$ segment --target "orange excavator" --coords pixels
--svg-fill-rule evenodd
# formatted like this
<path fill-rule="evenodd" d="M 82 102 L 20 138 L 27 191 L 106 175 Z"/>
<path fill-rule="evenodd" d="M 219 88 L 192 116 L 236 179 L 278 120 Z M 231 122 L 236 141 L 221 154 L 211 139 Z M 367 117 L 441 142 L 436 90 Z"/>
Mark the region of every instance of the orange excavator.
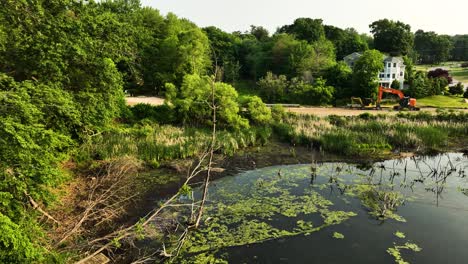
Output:
<path fill-rule="evenodd" d="M 399 105 L 393 106 L 394 110 L 408 109 L 409 110 L 416 110 L 414 111 L 420 110 L 416 105 L 416 99 L 414 98 L 410 98 L 409 96 L 405 96 L 402 91 L 396 89 L 388 88 L 387 88 L 380 86 L 379 88 L 377 101 L 376 106 L 377 109 L 381 109 L 381 108 L 380 104 L 382 99 L 383 93 L 389 93 L 394 94 L 398 96 L 400 100 Z"/>
<path fill-rule="evenodd" d="M 408 109 L 409 110 L 416 110 L 414 111 L 420 110 L 416 105 L 416 99 L 405 96 L 402 91 L 395 89 L 387 88 L 380 86 L 378 90 L 378 95 L 376 103 L 372 98 L 364 98 L 364 99 L 357 97 L 351 97 L 351 103 L 348 107 L 355 108 L 371 110 L 375 109 L 380 110 L 382 109 L 381 104 L 383 93 L 389 93 L 394 94 L 398 96 L 400 100 L 399 105 L 393 106 L 394 110 Z"/>

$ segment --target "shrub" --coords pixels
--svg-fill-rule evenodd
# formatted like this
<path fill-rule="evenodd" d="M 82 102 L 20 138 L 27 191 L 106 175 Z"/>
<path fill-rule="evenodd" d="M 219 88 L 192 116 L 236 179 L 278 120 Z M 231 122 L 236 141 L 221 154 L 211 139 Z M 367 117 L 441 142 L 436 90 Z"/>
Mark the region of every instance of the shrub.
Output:
<path fill-rule="evenodd" d="M 449 87 L 449 93 L 453 95 L 460 95 L 464 93 L 464 85 L 460 82 L 458 82 L 457 85 Z"/>
<path fill-rule="evenodd" d="M 468 62 L 465 62 L 461 64 L 461 67 L 464 68 L 468 67 Z"/>
<path fill-rule="evenodd" d="M 287 78 L 283 75 L 278 76 L 268 71 L 267 75 L 259 80 L 258 85 L 260 89 L 260 93 L 263 99 L 270 103 L 280 102 L 284 100 L 286 90 L 289 85 Z"/>
<path fill-rule="evenodd" d="M 268 108 L 258 96 L 244 96 L 241 100 L 241 106 L 245 108 L 246 110 L 246 115 L 249 120 L 254 124 L 265 125 L 265 124 L 269 124 L 272 120 L 272 114 L 270 108 Z"/>
<path fill-rule="evenodd" d="M 448 84 L 452 83 L 453 78 L 450 75 L 448 71 L 441 68 L 438 68 L 434 70 L 428 72 L 427 76 L 432 79 L 437 78 L 442 78 L 446 79 L 446 80 Z"/>
<path fill-rule="evenodd" d="M 273 121 L 277 123 L 283 122 L 283 121 L 287 114 L 283 106 L 279 105 L 273 105 L 275 106 L 271 107 L 271 112 Z"/>
<path fill-rule="evenodd" d="M 169 124 L 175 121 L 174 111 L 168 105 L 152 106 L 154 105 L 140 103 L 130 108 L 132 115 L 133 121 L 139 121 L 143 119 L 149 119 L 157 122 L 163 124 Z"/>
<path fill-rule="evenodd" d="M 400 89 L 400 83 L 399 81 L 395 79 L 391 84 L 391 88 L 396 89 Z"/>

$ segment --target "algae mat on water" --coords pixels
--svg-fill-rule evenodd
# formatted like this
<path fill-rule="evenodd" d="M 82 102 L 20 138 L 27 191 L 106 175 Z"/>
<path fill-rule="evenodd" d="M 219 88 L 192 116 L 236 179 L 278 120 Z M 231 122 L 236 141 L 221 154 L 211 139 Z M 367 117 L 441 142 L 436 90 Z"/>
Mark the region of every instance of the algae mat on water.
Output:
<path fill-rule="evenodd" d="M 389 236 L 384 242 L 384 248 L 375 254 L 384 255 L 383 259 L 407 264 L 400 251 L 404 250 L 405 257 L 412 252 L 419 252 L 422 248 L 411 240 L 413 234 L 404 233 L 398 230 L 404 227 L 406 219 L 397 212 L 400 206 L 428 197 L 429 189 L 435 188 L 436 192 L 443 181 L 447 190 L 450 186 L 458 188 L 457 194 L 461 194 L 460 189 L 466 188 L 463 169 L 466 164 L 466 158 L 461 165 L 454 164 L 456 159 L 462 159 L 459 154 L 452 160 L 437 160 L 431 163 L 439 166 L 446 164 L 447 168 L 431 167 L 430 162 L 422 161 L 408 166 L 409 159 L 405 160 L 389 161 L 360 169 L 353 165 L 341 163 L 330 163 L 315 165 L 276 166 L 243 173 L 236 176 L 223 178 L 212 183 L 209 194 L 209 204 L 205 214 L 204 225 L 199 229 L 191 233 L 175 262 L 180 263 L 221 263 L 232 260 L 229 254 L 236 249 L 255 248 L 273 242 L 315 236 L 325 232 L 330 239 L 355 244 L 357 235 L 335 230 L 347 222 L 356 224 L 356 217 L 369 223 L 389 222 Z M 449 171 L 453 172 L 453 180 L 448 180 Z M 421 192 L 414 189 L 426 190 Z"/>

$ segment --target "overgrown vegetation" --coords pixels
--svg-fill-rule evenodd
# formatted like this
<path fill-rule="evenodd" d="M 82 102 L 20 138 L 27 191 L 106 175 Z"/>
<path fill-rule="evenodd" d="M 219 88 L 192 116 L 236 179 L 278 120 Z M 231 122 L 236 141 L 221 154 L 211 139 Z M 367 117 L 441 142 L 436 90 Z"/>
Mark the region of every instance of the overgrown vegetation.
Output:
<path fill-rule="evenodd" d="M 362 114 L 356 117 L 349 117 L 331 116 L 324 118 L 289 114 L 283 123 L 275 125 L 274 130 L 281 138 L 292 143 L 321 149 L 331 153 L 339 153 L 345 155 L 383 155 L 393 150 L 425 151 L 436 150 L 442 150 L 449 147 L 450 142 L 464 144 L 466 140 L 468 115 L 462 112 L 443 112 L 434 115 L 426 112 L 421 112 L 417 114 L 403 112 L 393 116 Z"/>
<path fill-rule="evenodd" d="M 0 263 L 42 263 L 64 262 L 67 256 L 56 253 L 58 245 L 51 245 L 43 233 L 44 229 L 52 230 L 58 222 L 43 209 L 53 203 L 56 187 L 69 179 L 75 162 L 88 172 L 125 159 L 139 165 L 142 160 L 152 169 L 169 160 L 196 157 L 205 150 L 210 138 L 209 126 L 218 126 L 219 130 L 213 144 L 218 154 L 229 155 L 244 147 L 265 144 L 274 132 L 282 139 L 292 143 L 316 147 L 326 151 L 348 155 L 386 152 L 396 149 L 443 149 L 451 142 L 466 142 L 467 114 L 410 115 L 402 114 L 396 117 L 373 117 L 366 115 L 354 118 L 331 117 L 323 119 L 307 116 L 287 115 L 281 107 L 268 108 L 262 101 L 324 105 L 349 96 L 350 90 L 356 95 L 371 96 L 375 94 L 377 72 L 381 69 L 380 52 L 368 49 L 372 39 L 351 29 L 344 30 L 323 24 L 319 19 L 298 18 L 293 24 L 281 27 L 272 37 L 264 28 L 253 26 L 250 32 L 230 34 L 212 27 L 201 29 L 194 24 L 171 13 L 163 16 L 155 9 L 142 7 L 139 1 L 116 0 L 94 1 L 56 0 L 20 1 L 6 0 L 0 6 Z M 388 23 L 396 33 L 403 26 L 404 39 L 395 44 L 402 55 L 408 53 L 409 29 L 406 24 L 383 21 L 372 25 L 376 35 L 376 48 L 385 52 L 385 27 Z M 168 102 L 162 106 L 137 105 L 131 108 L 125 106 L 124 90 L 131 94 L 157 94 L 166 96 Z M 434 78 L 432 88 L 426 89 L 429 79 L 421 74 L 413 80 L 415 95 L 441 94 L 447 85 L 441 78 Z M 365 51 L 354 72 L 342 63 L 336 63 L 342 56 L 355 51 Z M 231 83 L 258 83 L 259 90 L 253 91 L 251 96 L 240 96 Z M 350 217 L 349 213 L 332 214 L 323 205 L 320 212 L 328 224 Z M 114 178 L 104 178 L 100 172 L 83 176 L 83 180 L 111 185 Z M 301 222 L 289 235 L 314 231 L 310 223 Z M 90 196 L 101 193 L 104 189 L 93 187 Z M 255 230 L 264 224 L 250 224 L 246 227 Z M 235 236 L 224 242 L 234 245 Z M 382 193 L 377 193 L 374 200 L 382 200 Z M 217 114 L 215 121 L 211 118 L 215 109 Z M 102 204 L 90 202 L 100 209 Z"/>

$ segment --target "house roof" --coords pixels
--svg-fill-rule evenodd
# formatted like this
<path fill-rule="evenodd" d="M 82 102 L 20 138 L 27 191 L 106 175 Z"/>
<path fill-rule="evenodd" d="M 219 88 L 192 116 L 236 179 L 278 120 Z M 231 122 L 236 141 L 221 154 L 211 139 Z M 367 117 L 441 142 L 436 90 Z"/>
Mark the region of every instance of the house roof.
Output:
<path fill-rule="evenodd" d="M 344 60 L 354 60 L 362 56 L 362 53 L 358 52 L 354 52 L 354 53 L 348 55 L 344 57 Z"/>
<path fill-rule="evenodd" d="M 402 63 L 404 62 L 402 58 L 401 57 L 397 57 L 387 56 L 384 58 L 384 62 L 398 63 Z"/>

